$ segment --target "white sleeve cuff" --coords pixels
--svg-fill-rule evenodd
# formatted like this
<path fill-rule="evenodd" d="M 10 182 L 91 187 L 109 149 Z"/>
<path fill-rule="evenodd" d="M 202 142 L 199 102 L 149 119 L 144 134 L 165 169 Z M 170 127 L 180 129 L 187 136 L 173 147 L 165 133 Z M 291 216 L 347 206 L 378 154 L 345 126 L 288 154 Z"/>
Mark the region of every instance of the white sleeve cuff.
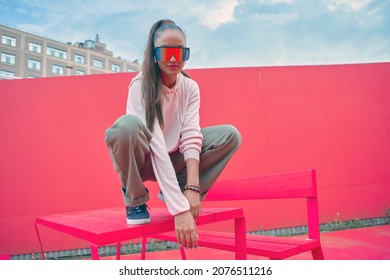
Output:
<path fill-rule="evenodd" d="M 199 155 L 199 151 L 196 149 L 191 148 L 186 150 L 185 150 L 183 154 L 184 156 L 184 160 L 186 160 L 190 158 L 191 158 L 195 159 L 199 161 L 200 157 Z"/>

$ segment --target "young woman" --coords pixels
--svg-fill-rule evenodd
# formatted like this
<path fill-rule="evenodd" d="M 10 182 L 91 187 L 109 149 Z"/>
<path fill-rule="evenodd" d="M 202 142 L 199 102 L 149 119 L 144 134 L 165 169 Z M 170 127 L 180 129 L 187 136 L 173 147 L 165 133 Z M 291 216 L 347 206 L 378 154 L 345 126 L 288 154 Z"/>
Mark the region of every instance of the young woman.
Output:
<path fill-rule="evenodd" d="M 186 37 L 182 29 L 171 20 L 160 20 L 153 25 L 150 31 L 141 72 L 130 83 L 127 103 L 126 114 L 118 119 L 106 132 L 106 140 L 115 169 L 121 180 L 128 224 L 140 224 L 150 222 L 150 216 L 146 203 L 149 199 L 148 191 L 143 182 L 149 180 L 157 181 L 160 188 L 159 197 L 165 202 L 170 213 L 174 216 L 177 239 L 179 244 L 188 248 L 196 248 L 198 240 L 196 225 L 196 220 L 200 212 L 201 202 L 241 143 L 241 135 L 232 125 L 215 126 L 201 129 L 199 123 L 200 94 L 198 84 L 183 71 L 185 61 L 189 59 L 190 50 L 186 45 Z"/>

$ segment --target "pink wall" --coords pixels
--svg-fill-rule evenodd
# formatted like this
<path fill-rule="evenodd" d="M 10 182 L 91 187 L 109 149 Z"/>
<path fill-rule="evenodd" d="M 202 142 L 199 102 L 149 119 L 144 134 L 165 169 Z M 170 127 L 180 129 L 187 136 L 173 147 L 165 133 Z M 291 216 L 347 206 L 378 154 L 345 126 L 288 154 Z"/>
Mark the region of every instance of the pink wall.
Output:
<path fill-rule="evenodd" d="M 202 126 L 225 123 L 234 124 L 243 135 L 243 144 L 222 175 L 223 179 L 312 168 L 317 169 L 321 223 L 360 218 L 382 217 L 390 206 L 390 68 L 390 63 L 371 64 L 318 66 L 234 68 L 189 70 L 190 75 L 200 84 L 202 100 L 201 117 Z M 19 254 L 39 251 L 33 224 L 36 215 L 67 211 L 122 206 L 119 181 L 113 170 L 104 141 L 104 131 L 124 112 L 127 93 L 127 86 L 134 73 L 0 81 L 0 253 Z M 248 230 L 304 225 L 303 206 L 295 201 L 284 203 L 271 200 L 262 202 L 220 202 L 224 206 L 243 206 L 248 218 Z M 86 247 L 83 242 L 43 228 L 44 245 L 47 250 Z M 164 207 L 155 197 L 157 185 L 149 183 L 152 196 L 151 207 Z"/>

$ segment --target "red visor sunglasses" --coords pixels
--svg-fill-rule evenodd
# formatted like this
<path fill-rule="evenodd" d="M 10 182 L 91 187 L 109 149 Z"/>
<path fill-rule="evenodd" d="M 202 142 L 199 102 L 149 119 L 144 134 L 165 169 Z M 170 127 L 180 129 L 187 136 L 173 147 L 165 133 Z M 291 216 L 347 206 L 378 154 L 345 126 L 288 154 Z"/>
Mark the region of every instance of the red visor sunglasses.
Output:
<path fill-rule="evenodd" d="M 164 62 L 171 61 L 172 57 L 173 56 L 177 62 L 181 62 L 186 61 L 189 59 L 190 53 L 190 49 L 186 47 L 156 47 L 154 51 L 156 60 Z"/>

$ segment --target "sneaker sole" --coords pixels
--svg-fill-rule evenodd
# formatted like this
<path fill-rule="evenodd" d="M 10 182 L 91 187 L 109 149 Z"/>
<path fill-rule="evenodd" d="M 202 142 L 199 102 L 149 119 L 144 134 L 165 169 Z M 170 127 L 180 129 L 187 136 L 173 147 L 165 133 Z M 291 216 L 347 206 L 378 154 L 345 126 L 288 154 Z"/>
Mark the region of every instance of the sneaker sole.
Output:
<path fill-rule="evenodd" d="M 141 219 L 135 220 L 131 219 L 127 219 L 127 224 L 132 225 L 146 224 L 151 222 L 151 221 L 150 217 L 149 219 Z"/>

